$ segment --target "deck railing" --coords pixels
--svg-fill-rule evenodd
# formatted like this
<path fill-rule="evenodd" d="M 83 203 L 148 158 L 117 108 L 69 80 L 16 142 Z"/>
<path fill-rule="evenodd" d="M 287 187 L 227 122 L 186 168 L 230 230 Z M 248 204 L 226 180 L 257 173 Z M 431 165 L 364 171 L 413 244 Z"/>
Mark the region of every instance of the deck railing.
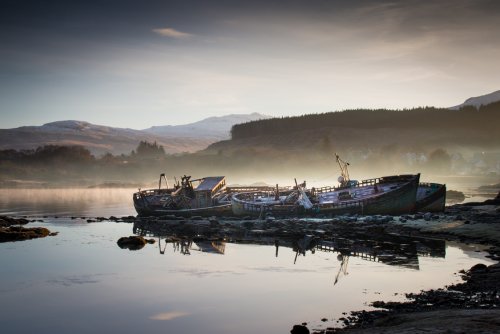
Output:
<path fill-rule="evenodd" d="M 227 192 L 234 192 L 238 193 L 249 192 L 268 191 L 270 192 L 275 191 L 276 188 L 271 186 L 229 186 L 231 187 L 226 187 Z M 277 189 L 281 192 L 282 191 L 286 191 L 290 190 L 290 187 L 280 187 Z"/>
<path fill-rule="evenodd" d="M 388 176 L 382 177 L 363 180 L 354 185 L 350 186 L 329 186 L 317 188 L 312 188 L 313 195 L 314 194 L 334 191 L 344 189 L 354 189 L 366 186 L 394 182 L 407 182 L 411 180 L 416 176 L 413 175 L 397 175 L 393 176 Z"/>
<path fill-rule="evenodd" d="M 365 186 L 374 185 L 380 183 L 381 178 L 375 178 L 371 179 L 363 180 L 352 186 L 329 186 L 317 188 L 312 188 L 314 189 L 314 193 L 321 193 L 334 191 L 344 189 L 353 189 Z"/>

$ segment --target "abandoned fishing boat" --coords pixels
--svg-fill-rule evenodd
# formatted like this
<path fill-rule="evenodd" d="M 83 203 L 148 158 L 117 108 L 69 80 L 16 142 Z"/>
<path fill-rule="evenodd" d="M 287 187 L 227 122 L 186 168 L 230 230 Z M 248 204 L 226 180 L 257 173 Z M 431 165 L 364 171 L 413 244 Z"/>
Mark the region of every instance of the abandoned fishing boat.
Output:
<path fill-rule="evenodd" d="M 167 215 L 186 216 L 219 216 L 231 213 L 231 207 L 230 196 L 226 189 L 226 181 L 224 176 L 214 176 L 191 180 L 191 176 L 183 176 L 180 182 L 176 182 L 173 188 L 168 188 L 168 182 L 164 174 L 161 174 L 158 189 L 140 190 L 132 195 L 135 209 L 140 216 L 163 216 Z M 166 188 L 161 188 L 162 179 L 165 180 Z"/>
<path fill-rule="evenodd" d="M 313 202 L 316 203 L 316 210 L 324 214 L 355 214 L 368 215 L 381 214 L 394 215 L 410 213 L 415 210 L 417 190 L 420 178 L 420 174 L 397 175 L 364 180 L 359 182 L 350 178 L 348 169 L 349 163 L 341 159 L 338 154 L 335 154 L 336 160 L 340 168 L 341 174 L 338 179 L 340 185 L 336 187 L 325 187 L 314 189 L 311 191 L 314 198 Z"/>
<path fill-rule="evenodd" d="M 415 212 L 443 212 L 445 208 L 446 198 L 446 184 L 430 183 L 420 183 L 418 187 L 416 201 L 416 205 Z"/>
<path fill-rule="evenodd" d="M 296 181 L 296 186 L 292 189 L 285 188 L 279 189 L 277 185 L 275 189 L 265 191 L 259 190 L 236 193 L 231 196 L 232 212 L 237 216 L 255 216 L 262 217 L 266 214 L 270 214 L 278 216 L 297 216 L 303 214 L 308 210 L 310 210 L 313 206 L 306 193 L 305 183 L 298 185 Z"/>
<path fill-rule="evenodd" d="M 396 175 L 364 180 L 359 182 L 352 183 L 347 186 L 341 185 L 337 187 L 325 187 L 312 190 L 316 211 L 323 214 L 350 214 L 373 215 L 377 214 L 390 215 L 396 215 L 410 213 L 414 212 L 415 208 L 417 188 L 419 183 L 420 174 Z"/>
<path fill-rule="evenodd" d="M 420 174 L 401 175 L 387 176 L 360 181 L 350 180 L 348 170 L 349 164 L 336 155 L 337 161 L 341 170 L 341 175 L 338 179 L 340 185 L 335 187 L 326 187 L 306 189 L 305 184 L 296 186 L 293 190 L 286 194 L 263 192 L 251 192 L 232 195 L 232 210 L 235 215 L 241 215 L 262 216 L 268 214 L 279 216 L 350 214 L 372 215 L 377 214 L 397 215 L 415 212 L 417 189 L 419 182 Z"/>

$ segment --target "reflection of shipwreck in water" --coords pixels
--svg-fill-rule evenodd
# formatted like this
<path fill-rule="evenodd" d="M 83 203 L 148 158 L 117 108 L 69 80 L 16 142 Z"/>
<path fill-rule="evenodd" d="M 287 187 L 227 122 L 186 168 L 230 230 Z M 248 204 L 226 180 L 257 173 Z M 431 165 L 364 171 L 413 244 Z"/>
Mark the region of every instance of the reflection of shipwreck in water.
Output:
<path fill-rule="evenodd" d="M 160 254 L 164 254 L 169 243 L 173 246 L 173 251 L 185 255 L 191 255 L 191 251 L 198 251 L 206 253 L 220 254 L 224 254 L 226 242 L 224 240 L 210 239 L 202 237 L 188 238 L 179 238 L 174 235 L 157 231 L 148 230 L 140 227 L 134 224 L 133 233 L 140 236 L 157 237 Z"/>
<path fill-rule="evenodd" d="M 418 270 L 419 268 L 419 257 L 437 257 L 444 258 L 446 253 L 444 240 L 419 237 L 413 237 L 390 234 L 384 234 L 375 236 L 364 233 L 353 233 L 351 234 L 344 234 L 329 238 L 322 238 L 311 235 L 303 235 L 294 239 L 286 238 L 275 238 L 267 236 L 261 237 L 257 235 L 249 235 L 247 239 L 243 240 L 238 240 L 238 243 L 247 243 L 276 246 L 276 256 L 278 256 L 278 247 L 292 248 L 295 253 L 294 263 L 296 262 L 299 255 L 305 256 L 308 251 L 313 254 L 317 251 L 332 252 L 338 254 L 339 261 L 347 257 L 356 257 L 364 260 L 383 263 L 389 265 L 398 266 Z"/>
<path fill-rule="evenodd" d="M 419 257 L 445 257 L 445 240 L 423 238 L 419 237 L 408 237 L 390 234 L 369 238 L 354 237 L 348 238 L 340 237 L 327 240 L 323 240 L 319 241 L 316 247 L 318 250 L 336 252 L 343 256 L 356 257 L 365 260 L 419 270 Z"/>
<path fill-rule="evenodd" d="M 437 257 L 444 258 L 446 254 L 445 244 L 444 240 L 424 238 L 420 237 L 409 237 L 387 234 L 375 237 L 367 238 L 367 236 L 358 234 L 348 237 L 339 237 L 328 239 L 311 238 L 311 236 L 305 236 L 297 241 L 294 248 L 296 252 L 294 263 L 297 261 L 297 257 L 300 253 L 305 256 L 307 250 L 314 254 L 316 250 L 320 251 L 337 253 L 337 258 L 340 263 L 339 269 L 335 277 L 334 284 L 337 284 L 342 274 L 345 276 L 348 274 L 347 269 L 350 257 L 355 257 L 374 262 L 379 262 L 387 265 L 404 267 L 408 269 L 419 270 L 419 257 Z"/>
<path fill-rule="evenodd" d="M 348 274 L 347 269 L 349 258 L 349 256 L 347 255 L 338 254 L 337 258 L 341 263 L 339 270 L 335 277 L 334 285 L 338 283 L 341 274 L 343 274 L 345 276 Z"/>
<path fill-rule="evenodd" d="M 225 241 L 217 240 L 200 239 L 198 240 L 194 239 L 196 240 L 193 240 L 197 248 L 191 248 L 203 252 L 217 254 L 224 254 L 225 252 L 225 247 L 226 243 Z"/>
<path fill-rule="evenodd" d="M 444 258 L 446 253 L 444 240 L 388 234 L 381 234 L 364 232 L 345 232 L 329 237 L 321 237 L 310 234 L 295 234 L 286 236 L 265 234 L 260 230 L 248 230 L 243 234 L 228 240 L 207 235 L 185 236 L 181 227 L 177 230 L 172 228 L 166 230 L 162 224 L 143 224 L 135 222 L 133 232 L 138 235 L 153 237 L 158 237 L 158 242 L 160 249 L 160 253 L 164 253 L 167 244 L 172 244 L 175 251 L 188 256 L 192 250 L 215 254 L 224 254 L 226 242 L 238 244 L 250 244 L 276 246 L 275 256 L 278 256 L 280 247 L 292 249 L 295 253 L 294 264 L 300 255 L 304 256 L 309 252 L 313 254 L 318 251 L 335 253 L 340 263 L 340 269 L 335 279 L 337 283 L 341 274 L 346 275 L 349 258 L 354 257 L 369 261 L 416 270 L 419 270 L 419 257 L 439 257 Z"/>
<path fill-rule="evenodd" d="M 225 241 L 217 240 L 207 240 L 201 239 L 197 240 L 185 239 L 173 239 L 166 236 L 162 241 L 162 237 L 158 237 L 158 242 L 160 254 L 164 254 L 168 244 L 172 244 L 174 252 L 178 252 L 183 255 L 191 255 L 191 251 L 198 251 L 206 253 L 220 254 L 224 254 L 225 250 Z"/>
<path fill-rule="evenodd" d="M 186 230 L 186 224 L 177 225 L 141 222 L 135 222 L 133 232 L 140 236 L 158 237 L 158 244 L 160 248 L 160 253 L 164 254 L 167 244 L 172 244 L 174 252 L 189 256 L 193 250 L 213 254 L 225 254 L 226 243 L 276 246 L 275 256 L 278 257 L 280 247 L 287 249 L 292 249 L 295 254 L 293 263 L 296 263 L 300 255 L 305 256 L 308 252 L 313 254 L 317 251 L 331 252 L 337 256 L 340 266 L 336 274 L 334 284 L 338 282 L 341 277 L 348 274 L 347 268 L 350 258 L 355 257 L 365 260 L 413 270 L 420 270 L 419 257 L 437 257 L 444 258 L 446 254 L 446 242 L 443 240 L 373 232 L 369 230 L 341 231 L 327 237 L 324 234 L 320 237 L 316 235 L 297 232 L 285 234 L 276 231 L 272 233 L 263 230 L 246 228 L 226 238 L 222 237 L 217 233 L 211 235 L 210 229 L 206 229 L 204 234 L 201 230 L 195 233 L 191 230 Z"/>

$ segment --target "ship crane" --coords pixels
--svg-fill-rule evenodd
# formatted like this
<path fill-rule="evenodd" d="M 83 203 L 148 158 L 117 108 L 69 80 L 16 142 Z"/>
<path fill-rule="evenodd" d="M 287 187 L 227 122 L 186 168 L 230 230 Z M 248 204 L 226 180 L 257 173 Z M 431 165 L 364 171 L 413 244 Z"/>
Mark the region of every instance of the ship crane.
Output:
<path fill-rule="evenodd" d="M 336 160 L 339 165 L 341 172 L 341 176 L 339 176 L 338 181 L 342 187 L 347 186 L 350 184 L 350 179 L 348 169 L 349 163 L 341 159 L 338 154 L 335 153 Z"/>

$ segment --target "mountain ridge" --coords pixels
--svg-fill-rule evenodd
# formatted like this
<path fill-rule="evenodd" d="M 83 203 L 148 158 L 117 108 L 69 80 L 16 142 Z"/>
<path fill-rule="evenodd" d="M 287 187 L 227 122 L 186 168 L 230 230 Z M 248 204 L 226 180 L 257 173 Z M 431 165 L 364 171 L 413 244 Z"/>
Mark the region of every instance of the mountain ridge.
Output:
<path fill-rule="evenodd" d="M 166 152 L 170 154 L 199 151 L 216 148 L 220 149 L 226 146 L 232 135 L 240 133 L 246 128 L 250 128 L 257 123 L 276 123 L 268 131 L 274 138 L 279 132 L 279 128 L 286 122 L 286 118 L 280 121 L 269 116 L 256 113 L 248 114 L 231 114 L 223 116 L 213 116 L 191 123 L 179 125 L 161 125 L 139 130 L 138 129 L 124 128 L 93 124 L 86 121 L 76 120 L 63 120 L 46 123 L 40 126 L 25 126 L 9 129 L 0 129 L 0 149 L 32 149 L 45 145 L 74 145 L 85 146 L 94 154 L 110 153 L 115 154 L 127 154 L 136 148 L 140 141 L 156 142 L 164 147 Z M 338 128 L 335 132 L 340 133 L 345 128 L 371 117 L 373 113 L 359 113 L 363 110 L 358 110 L 358 120 L 351 117 L 344 122 L 342 112 L 335 116 L 332 125 L 324 121 L 330 117 L 323 114 L 311 114 L 290 128 L 285 126 L 284 130 L 284 137 L 280 139 L 287 147 L 295 139 L 287 132 L 294 131 L 303 132 L 307 122 L 303 121 L 317 117 L 322 118 L 321 125 L 327 128 L 344 123 L 344 128 Z M 457 111 L 465 107 L 473 107 L 479 110 L 492 103 L 500 103 L 500 90 L 491 93 L 466 99 L 464 103 L 451 108 L 433 108 L 442 110 Z M 326 143 L 330 140 L 340 140 L 329 130 L 314 131 L 305 136 L 305 142 L 309 142 L 314 137 L 321 137 L 316 139 Z M 447 120 L 448 127 L 454 121 L 455 115 L 448 115 Z M 387 119 L 381 123 L 382 128 L 394 120 Z M 390 118 L 390 112 L 381 117 Z M 368 122 L 368 127 L 374 127 L 373 123 Z M 248 126 L 242 127 L 244 123 L 253 123 Z M 235 142 L 246 142 L 240 138 Z M 403 130 L 398 128 L 398 133 Z M 246 143 L 251 145 L 257 143 Z"/>
<path fill-rule="evenodd" d="M 216 138 L 220 140 L 227 139 L 231 128 L 235 124 L 239 124 L 261 119 L 267 119 L 272 117 L 257 113 L 252 113 L 250 114 L 230 114 L 223 116 L 214 116 L 206 118 L 196 122 L 182 125 L 175 125 L 153 126 L 142 131 L 158 135 L 167 135 L 185 136 L 195 131 L 200 135 L 204 137 Z"/>
<path fill-rule="evenodd" d="M 239 120 L 249 121 L 255 119 L 268 118 L 269 116 L 254 113 L 240 115 L 236 114 L 218 117 L 211 117 L 189 124 L 169 126 L 158 126 L 162 130 L 158 132 L 115 127 L 93 124 L 86 121 L 76 120 L 63 120 L 46 123 L 40 126 L 25 126 L 9 129 L 0 129 L 0 149 L 33 149 L 39 146 L 48 145 L 72 145 L 85 146 L 94 154 L 110 153 L 115 154 L 127 154 L 137 147 L 140 141 L 156 142 L 164 147 L 167 153 L 195 152 L 204 149 L 213 142 L 229 138 L 232 125 Z M 226 125 L 213 128 L 209 124 L 215 121 Z"/>
<path fill-rule="evenodd" d="M 462 104 L 451 107 L 449 109 L 453 110 L 457 110 L 463 107 L 472 106 L 476 108 L 478 108 L 483 105 L 487 105 L 496 102 L 500 101 L 500 90 L 498 90 L 491 93 L 474 97 L 471 97 L 465 100 Z"/>

